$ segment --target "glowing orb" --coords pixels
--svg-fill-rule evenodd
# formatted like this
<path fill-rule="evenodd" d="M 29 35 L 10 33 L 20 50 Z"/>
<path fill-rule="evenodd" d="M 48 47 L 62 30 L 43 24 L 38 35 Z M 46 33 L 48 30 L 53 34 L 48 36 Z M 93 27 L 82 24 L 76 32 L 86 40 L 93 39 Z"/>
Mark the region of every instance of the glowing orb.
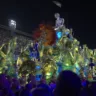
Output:
<path fill-rule="evenodd" d="M 62 36 L 62 32 L 57 32 L 56 34 L 58 39 L 60 39 Z"/>

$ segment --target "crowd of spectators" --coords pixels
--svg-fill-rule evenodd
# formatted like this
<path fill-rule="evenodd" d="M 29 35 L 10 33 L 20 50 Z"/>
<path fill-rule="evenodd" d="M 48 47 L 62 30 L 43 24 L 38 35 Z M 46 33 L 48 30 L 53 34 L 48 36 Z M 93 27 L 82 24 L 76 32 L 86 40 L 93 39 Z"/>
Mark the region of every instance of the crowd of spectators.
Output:
<path fill-rule="evenodd" d="M 62 71 L 59 75 L 57 79 L 53 79 L 49 82 L 51 83 L 46 83 L 46 81 L 43 77 L 40 81 L 37 82 L 35 79 L 35 76 L 29 75 L 29 79 L 27 80 L 24 78 L 26 77 L 22 77 L 18 79 L 10 77 L 11 76 L 6 76 L 6 74 L 0 74 L 0 96 L 96 96 L 96 83 L 94 82 L 89 82 L 86 80 L 82 80 L 77 76 L 78 75 L 70 71 Z M 26 82 L 27 81 L 27 84 Z"/>
<path fill-rule="evenodd" d="M 23 50 L 26 49 L 27 45 L 31 43 L 32 42 L 32 38 L 29 38 L 25 36 L 14 33 L 16 34 L 13 36 L 17 37 L 17 39 L 16 44 L 17 44 L 15 49 L 15 53 L 18 54 L 21 50 L 22 48 Z M 12 40 L 13 37 L 11 36 L 11 32 L 8 30 L 0 28 L 0 46 L 2 46 L 2 45 L 7 43 L 11 41 L 9 40 Z"/>
<path fill-rule="evenodd" d="M 0 28 L 0 46 L 5 43 L 9 41 L 11 39 L 10 34 L 10 32 Z"/>

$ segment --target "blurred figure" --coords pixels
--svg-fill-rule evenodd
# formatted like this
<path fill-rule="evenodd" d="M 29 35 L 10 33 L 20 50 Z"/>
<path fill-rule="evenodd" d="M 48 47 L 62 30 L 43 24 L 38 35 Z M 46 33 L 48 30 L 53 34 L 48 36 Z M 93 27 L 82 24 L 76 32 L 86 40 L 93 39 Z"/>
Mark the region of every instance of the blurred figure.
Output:
<path fill-rule="evenodd" d="M 12 85 L 12 89 L 14 93 L 18 91 L 20 88 L 20 84 L 18 80 L 17 79 L 13 79 Z"/>
<path fill-rule="evenodd" d="M 31 92 L 30 92 L 32 88 L 32 85 L 31 84 L 27 84 L 25 87 L 25 90 L 24 88 L 20 94 L 20 96 L 32 96 Z"/>
<path fill-rule="evenodd" d="M 30 82 L 28 83 L 32 84 L 32 87 L 35 88 L 36 86 L 36 77 L 32 75 L 30 75 Z"/>
<path fill-rule="evenodd" d="M 90 96 L 96 96 L 96 82 L 92 82 L 90 88 Z"/>
<path fill-rule="evenodd" d="M 56 84 L 55 81 L 51 81 L 49 85 L 49 86 L 52 91 L 56 88 Z"/>
<path fill-rule="evenodd" d="M 32 93 L 33 96 L 50 96 L 48 90 L 47 90 L 44 88 L 36 88 Z"/>
<path fill-rule="evenodd" d="M 26 82 L 21 78 L 19 80 L 21 88 L 24 88 Z"/>
<path fill-rule="evenodd" d="M 48 95 L 47 96 L 53 96 L 52 91 L 49 86 L 46 84 L 46 80 L 43 79 L 40 81 L 40 84 L 37 85 L 37 88 L 43 88 L 44 90 L 47 90 L 47 93 Z M 45 96 L 46 96 L 46 95 Z"/>
<path fill-rule="evenodd" d="M 15 96 L 12 91 L 10 87 L 10 85 L 7 79 L 5 74 L 1 74 L 0 77 L 0 96 Z"/>
<path fill-rule="evenodd" d="M 74 73 L 70 71 L 62 71 L 59 76 L 57 80 L 56 90 L 55 88 L 54 93 L 54 95 L 57 96 L 79 96 L 81 89 L 81 81 L 79 77 Z"/>

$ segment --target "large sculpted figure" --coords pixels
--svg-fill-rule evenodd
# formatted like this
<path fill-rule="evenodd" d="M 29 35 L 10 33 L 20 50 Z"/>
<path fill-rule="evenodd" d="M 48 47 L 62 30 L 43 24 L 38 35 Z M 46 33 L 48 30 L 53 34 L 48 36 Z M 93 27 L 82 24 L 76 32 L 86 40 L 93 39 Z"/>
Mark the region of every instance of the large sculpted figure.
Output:
<path fill-rule="evenodd" d="M 58 13 L 55 14 L 56 21 L 55 26 L 55 30 L 59 30 L 58 29 L 63 27 L 64 25 L 64 18 L 60 18 L 60 14 Z"/>

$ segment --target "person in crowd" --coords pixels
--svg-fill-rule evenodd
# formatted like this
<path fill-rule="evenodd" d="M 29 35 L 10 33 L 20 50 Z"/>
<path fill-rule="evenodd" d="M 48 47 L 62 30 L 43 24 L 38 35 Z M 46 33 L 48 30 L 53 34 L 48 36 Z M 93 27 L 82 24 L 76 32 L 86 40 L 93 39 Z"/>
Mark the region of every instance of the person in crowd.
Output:
<path fill-rule="evenodd" d="M 24 82 L 26 81 L 21 78 L 19 79 L 15 78 L 13 79 L 5 74 L 0 74 L 0 96 L 40 96 L 38 95 L 43 96 L 96 96 L 96 82 L 90 81 L 92 82 L 90 82 L 85 79 L 84 78 L 81 82 L 81 79 L 77 76 L 79 75 L 77 75 L 71 71 L 65 70 L 67 71 L 62 71 L 59 75 L 57 79 L 58 80 L 56 80 L 52 78 L 52 79 L 49 84 L 47 84 L 45 79 L 43 77 L 42 79 L 36 86 L 36 80 L 35 76 L 30 75 L 29 78 L 30 76 L 29 83 L 27 84 Z"/>
<path fill-rule="evenodd" d="M 29 83 L 33 85 L 32 86 L 34 89 L 36 86 L 36 77 L 32 75 L 29 75 L 30 79 L 29 77 Z"/>
<path fill-rule="evenodd" d="M 20 85 L 19 80 L 15 79 L 13 79 L 12 84 L 12 89 L 14 93 L 18 91 L 20 89 Z"/>
<path fill-rule="evenodd" d="M 96 96 L 96 80 L 94 83 L 94 80 L 91 84 L 91 85 L 88 91 L 89 93 L 90 91 L 89 95 L 90 93 L 90 96 Z"/>
<path fill-rule="evenodd" d="M 30 92 L 32 88 L 32 85 L 31 84 L 27 84 L 25 87 L 25 90 L 24 88 L 20 94 L 20 96 L 32 96 L 32 93 Z"/>
<path fill-rule="evenodd" d="M 81 80 L 80 79 L 76 74 L 71 71 L 62 71 L 59 75 L 59 77 L 57 79 L 56 87 L 54 91 L 54 95 L 57 96 L 79 96 L 81 89 Z"/>
<path fill-rule="evenodd" d="M 47 90 L 47 92 L 48 96 L 53 96 L 52 91 L 46 82 L 46 81 L 47 80 L 43 79 L 39 82 L 41 83 L 37 85 L 37 88 L 43 88 Z"/>
<path fill-rule="evenodd" d="M 42 88 L 36 88 L 32 93 L 33 96 L 50 96 L 48 90 L 44 88 L 40 87 Z"/>
<path fill-rule="evenodd" d="M 50 89 L 53 91 L 56 87 L 56 82 L 52 80 L 49 84 Z"/>
<path fill-rule="evenodd" d="M 0 77 L 0 96 L 15 96 L 13 92 L 10 87 L 10 85 L 7 79 L 5 74 L 1 74 Z"/>
<path fill-rule="evenodd" d="M 12 86 L 12 77 L 10 76 L 5 76 L 8 78 L 6 78 L 8 81 L 10 85 L 11 88 Z"/>

